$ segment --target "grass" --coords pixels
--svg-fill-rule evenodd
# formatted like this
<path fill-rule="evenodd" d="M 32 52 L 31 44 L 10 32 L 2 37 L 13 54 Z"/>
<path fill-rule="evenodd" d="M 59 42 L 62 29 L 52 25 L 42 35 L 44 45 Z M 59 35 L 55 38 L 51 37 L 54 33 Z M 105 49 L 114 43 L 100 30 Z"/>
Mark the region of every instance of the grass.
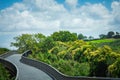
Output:
<path fill-rule="evenodd" d="M 113 51 L 119 53 L 120 53 L 120 39 L 99 39 L 101 40 L 96 40 L 88 41 L 88 43 L 92 44 L 98 47 L 103 47 L 101 46 L 107 45 L 112 48 Z"/>
<path fill-rule="evenodd" d="M 94 43 L 108 43 L 116 41 L 116 39 L 98 39 L 100 40 L 95 40 L 89 41 L 87 42 Z"/>

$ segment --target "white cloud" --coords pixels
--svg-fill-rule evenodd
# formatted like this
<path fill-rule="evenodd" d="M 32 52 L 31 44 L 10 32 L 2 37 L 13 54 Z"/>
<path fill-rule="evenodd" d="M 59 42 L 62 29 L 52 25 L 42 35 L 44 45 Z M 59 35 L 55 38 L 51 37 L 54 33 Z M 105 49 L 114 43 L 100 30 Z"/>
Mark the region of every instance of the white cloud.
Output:
<path fill-rule="evenodd" d="M 12 31 L 10 32 L 17 31 L 27 31 L 38 30 L 43 32 L 46 31 L 50 31 L 51 29 L 51 32 L 61 29 L 79 29 L 80 31 L 81 27 L 83 29 L 89 30 L 86 28 L 90 27 L 90 30 L 88 31 L 94 31 L 98 29 L 101 29 L 101 31 L 108 29 L 109 30 L 117 21 L 119 25 L 120 17 L 120 11 L 118 10 L 120 5 L 120 2 L 113 2 L 111 6 L 112 8 L 112 12 L 108 10 L 105 6 L 99 3 L 99 4 L 88 4 L 81 6 L 77 8 L 72 9 L 72 11 L 69 11 L 69 10 L 65 8 L 63 4 L 59 4 L 54 0 L 33 0 L 27 1 L 29 0 L 24 0 L 24 1 L 20 3 L 16 3 L 12 6 L 8 8 L 1 11 L 0 12 L 0 29 L 1 27 L 0 31 Z M 65 3 L 72 6 L 76 6 L 78 1 L 76 0 L 66 0 Z M 109 24 L 111 23 L 112 25 Z"/>
<path fill-rule="evenodd" d="M 120 6 L 120 2 L 115 2 L 117 1 L 113 2 L 111 6 L 112 8 L 112 13 L 113 23 L 112 21 L 113 25 L 115 25 L 119 27 L 120 27 L 120 9 L 119 11 Z"/>
<path fill-rule="evenodd" d="M 82 6 L 78 7 L 76 7 L 78 3 L 78 0 L 65 0 L 65 4 L 60 4 L 58 3 L 54 0 L 24 0 L 24 1 L 20 3 L 16 3 L 9 7 L 0 11 L 0 33 L 7 33 L 8 32 L 12 34 L 13 34 L 14 31 L 16 34 L 27 33 L 33 33 L 40 32 L 47 35 L 55 31 L 62 30 L 69 30 L 73 32 L 82 33 L 86 35 L 91 35 L 96 36 L 100 34 L 100 33 L 104 33 L 111 30 L 120 31 L 120 9 L 119 11 L 120 6 L 120 2 L 115 2 L 117 1 L 112 2 L 111 6 L 112 10 L 111 11 L 108 9 L 103 5 L 99 3 L 94 4 L 90 4 L 88 3 Z M 67 4 L 70 8 L 71 6 L 71 10 L 70 10 L 63 5 Z"/>
<path fill-rule="evenodd" d="M 15 31 L 29 30 L 38 29 L 45 30 L 49 30 L 54 29 L 52 30 L 56 29 L 55 30 L 59 28 L 59 21 L 56 19 L 60 13 L 65 12 L 65 10 L 63 6 L 64 5 L 59 5 L 53 0 L 43 0 L 45 1 L 39 0 L 31 0 L 29 3 L 28 0 L 24 0 L 23 3 L 17 3 L 15 4 L 11 7 L 1 11 L 0 18 L 2 21 L 1 23 L 0 21 L 1 26 L 5 28 L 0 29 L 2 30 L 0 31 L 12 31 L 17 30 Z M 21 5 L 21 9 L 20 7 Z"/>
<path fill-rule="evenodd" d="M 109 16 L 109 12 L 106 7 L 99 3 L 100 4 L 88 4 L 81 7 L 80 10 L 82 13 L 86 14 L 86 17 L 96 18 L 100 19 L 98 18 L 105 18 Z"/>
<path fill-rule="evenodd" d="M 78 0 L 65 0 L 65 2 L 69 7 L 74 8 L 77 6 L 78 2 Z"/>

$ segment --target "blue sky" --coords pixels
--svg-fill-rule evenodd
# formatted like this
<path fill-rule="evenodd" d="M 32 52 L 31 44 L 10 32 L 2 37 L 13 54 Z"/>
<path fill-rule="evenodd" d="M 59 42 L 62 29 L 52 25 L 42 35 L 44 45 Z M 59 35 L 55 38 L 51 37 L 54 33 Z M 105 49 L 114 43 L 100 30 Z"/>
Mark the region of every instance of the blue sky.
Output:
<path fill-rule="evenodd" d="M 83 4 L 90 3 L 95 4 L 96 3 L 100 3 L 104 4 L 107 8 L 111 9 L 111 5 L 112 1 L 120 1 L 118 0 L 78 0 L 78 4 L 81 5 L 85 5 Z M 0 10 L 11 6 L 12 5 L 17 2 L 22 2 L 24 0 L 0 0 Z M 58 3 L 63 4 L 65 1 L 66 0 L 56 0 Z"/>
<path fill-rule="evenodd" d="M 78 0 L 78 4 L 81 5 L 85 5 L 83 4 L 90 3 L 95 4 L 96 3 L 100 3 L 104 4 L 107 8 L 111 9 L 111 3 L 114 1 L 120 1 L 118 0 Z M 0 5 L 1 3 L 0 8 L 0 10 L 11 6 L 12 5 L 17 2 L 22 2 L 24 0 L 0 0 Z M 66 0 L 56 0 L 58 3 L 63 4 L 65 1 Z"/>
<path fill-rule="evenodd" d="M 18 2 L 22 2 L 22 0 L 0 0 L 0 9 L 2 9 L 12 6 L 14 3 Z"/>
<path fill-rule="evenodd" d="M 63 30 L 68 30 L 72 32 L 81 33 L 82 33 L 87 36 L 94 36 L 95 38 L 99 37 L 97 36 L 102 33 L 105 34 L 109 31 L 115 31 L 120 32 L 120 1 L 118 0 L 0 0 L 0 47 L 6 47 L 11 49 L 15 49 L 12 47 L 10 47 L 10 42 L 13 42 L 13 37 L 20 35 L 24 33 L 28 33 L 32 34 L 35 33 L 39 33 L 39 32 L 45 35 L 49 35 L 56 31 Z"/>

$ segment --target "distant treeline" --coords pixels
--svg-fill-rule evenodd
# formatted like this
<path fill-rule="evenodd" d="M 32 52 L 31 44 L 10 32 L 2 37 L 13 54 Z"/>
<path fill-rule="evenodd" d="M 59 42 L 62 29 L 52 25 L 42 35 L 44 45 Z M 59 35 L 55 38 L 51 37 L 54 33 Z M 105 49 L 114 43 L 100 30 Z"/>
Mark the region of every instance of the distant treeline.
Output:
<path fill-rule="evenodd" d="M 120 38 L 120 33 L 118 32 L 110 31 L 106 34 L 100 34 L 98 39 L 103 39 L 116 38 L 114 39 Z M 78 33 L 78 39 L 87 40 L 97 40 L 92 36 L 88 36 L 90 37 L 84 36 L 84 35 L 80 33 L 79 35 Z"/>
<path fill-rule="evenodd" d="M 109 31 L 107 34 L 101 34 L 99 35 L 100 39 L 111 38 L 117 38 L 115 39 L 120 38 L 120 33 L 118 32 Z"/>

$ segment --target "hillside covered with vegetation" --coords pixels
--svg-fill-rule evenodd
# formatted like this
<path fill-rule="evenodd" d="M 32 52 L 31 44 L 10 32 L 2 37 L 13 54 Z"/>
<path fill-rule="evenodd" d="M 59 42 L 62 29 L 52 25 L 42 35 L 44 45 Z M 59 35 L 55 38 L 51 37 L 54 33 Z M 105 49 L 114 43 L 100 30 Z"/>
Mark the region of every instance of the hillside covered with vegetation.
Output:
<path fill-rule="evenodd" d="M 112 77 L 116 77 L 114 78 L 120 77 L 120 40 L 119 38 L 115 39 L 107 38 L 102 38 L 98 40 L 91 40 L 92 38 L 91 36 L 90 40 L 85 41 L 83 40 L 85 39 L 79 37 L 81 36 L 76 34 L 77 33 L 72 33 L 68 31 L 58 31 L 60 32 L 55 32 L 49 36 L 45 36 L 45 35 L 39 33 L 37 34 L 23 34 L 14 38 L 17 41 L 12 43 L 11 44 L 11 45 L 17 47 L 19 52 L 23 52 L 27 50 L 31 50 L 33 53 L 28 57 L 37 60 L 42 61 L 50 65 L 51 65 L 57 69 L 61 72 L 67 75 L 72 76 L 87 76 Z M 82 40 L 80 39 L 84 39 Z"/>
<path fill-rule="evenodd" d="M 5 53 L 9 51 L 9 49 L 5 48 L 0 48 L 0 55 Z"/>

